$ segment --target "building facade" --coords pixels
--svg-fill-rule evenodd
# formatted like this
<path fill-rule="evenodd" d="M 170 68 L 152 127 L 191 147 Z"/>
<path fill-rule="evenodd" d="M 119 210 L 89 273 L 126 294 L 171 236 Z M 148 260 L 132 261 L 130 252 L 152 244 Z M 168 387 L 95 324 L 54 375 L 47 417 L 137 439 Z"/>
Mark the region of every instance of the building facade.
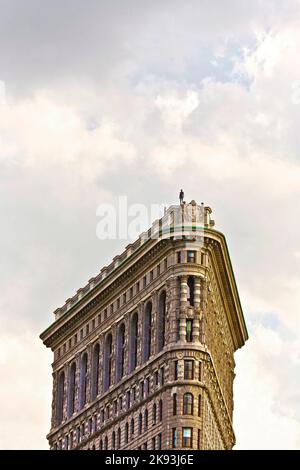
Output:
<path fill-rule="evenodd" d="M 147 233 L 142 235 L 108 266 L 104 268 L 60 308 L 55 311 L 55 322 L 40 335 L 44 343 L 54 351 L 53 374 L 53 392 L 51 430 L 47 437 L 51 449 L 125 449 L 233 449 L 235 438 L 232 424 L 233 408 L 234 352 L 244 344 L 248 337 L 234 276 L 224 235 L 214 229 L 210 208 L 193 202 L 170 207 L 162 219 L 155 221 Z"/>

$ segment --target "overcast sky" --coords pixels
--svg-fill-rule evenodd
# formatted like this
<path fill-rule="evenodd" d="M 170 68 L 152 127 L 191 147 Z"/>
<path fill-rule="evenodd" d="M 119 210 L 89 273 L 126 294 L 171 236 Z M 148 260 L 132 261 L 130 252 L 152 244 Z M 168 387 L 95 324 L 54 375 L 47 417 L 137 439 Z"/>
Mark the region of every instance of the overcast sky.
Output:
<path fill-rule="evenodd" d="M 46 434 L 50 426 L 52 354 L 40 343 L 39 334 L 54 320 L 53 311 L 125 247 L 127 240 L 101 241 L 96 236 L 96 210 L 100 203 L 116 203 L 118 196 L 127 195 L 129 203 L 176 203 L 179 189 L 184 187 L 187 201 L 193 199 L 211 206 L 217 229 L 226 234 L 250 337 L 245 347 L 236 354 L 234 426 L 239 449 L 300 449 L 300 258 L 299 235 L 300 203 L 300 3 L 296 0 L 150 0 L 43 0 L 0 0 L 0 240 L 1 244 L 0 297 L 1 326 L 0 331 L 0 448 L 47 448 Z"/>

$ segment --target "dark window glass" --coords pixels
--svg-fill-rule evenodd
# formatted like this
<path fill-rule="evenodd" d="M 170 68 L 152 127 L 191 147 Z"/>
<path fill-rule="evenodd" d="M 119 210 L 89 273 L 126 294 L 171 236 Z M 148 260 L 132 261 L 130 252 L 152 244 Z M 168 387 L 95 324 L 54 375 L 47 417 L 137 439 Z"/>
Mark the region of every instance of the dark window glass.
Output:
<path fill-rule="evenodd" d="M 185 393 L 183 397 L 183 414 L 186 415 L 192 415 L 193 413 L 193 395 L 190 393 Z"/>
<path fill-rule="evenodd" d="M 187 299 L 188 303 L 190 306 L 194 306 L 194 278 L 193 276 L 189 276 L 188 278 L 187 285 Z"/>
<path fill-rule="evenodd" d="M 177 395 L 175 392 L 173 395 L 173 415 L 177 415 Z"/>
<path fill-rule="evenodd" d="M 177 360 L 175 361 L 174 362 L 174 380 L 178 380 L 178 360 Z"/>
<path fill-rule="evenodd" d="M 175 448 L 173 449 L 177 448 L 177 433 L 176 428 L 172 428 L 172 448 Z"/>

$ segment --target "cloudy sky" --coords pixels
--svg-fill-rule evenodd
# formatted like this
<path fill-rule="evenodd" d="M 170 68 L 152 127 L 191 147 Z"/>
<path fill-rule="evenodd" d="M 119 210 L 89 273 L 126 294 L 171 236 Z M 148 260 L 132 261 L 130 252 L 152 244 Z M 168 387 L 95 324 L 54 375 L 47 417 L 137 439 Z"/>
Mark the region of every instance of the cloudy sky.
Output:
<path fill-rule="evenodd" d="M 49 430 L 51 394 L 51 354 L 41 343 L 39 335 L 53 320 L 53 311 L 125 247 L 127 240 L 100 241 L 96 236 L 97 208 L 102 203 L 116 203 L 119 196 L 127 195 L 129 204 L 176 203 L 179 188 L 184 187 L 187 200 L 203 201 L 212 207 L 217 228 L 226 234 L 250 336 L 247 346 L 237 352 L 234 422 L 238 449 L 300 449 L 300 257 L 299 234 L 300 204 L 300 2 L 296 0 L 142 0 L 0 0 L 0 240 L 1 244 L 0 299 L 1 326 L 0 331 L 0 448 L 47 448 L 46 434 Z"/>

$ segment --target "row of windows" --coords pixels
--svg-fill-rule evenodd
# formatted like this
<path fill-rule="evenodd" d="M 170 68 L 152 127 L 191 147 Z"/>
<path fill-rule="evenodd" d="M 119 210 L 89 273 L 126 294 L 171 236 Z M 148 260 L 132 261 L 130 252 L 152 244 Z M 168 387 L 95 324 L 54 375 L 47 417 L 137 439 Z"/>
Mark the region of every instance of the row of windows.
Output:
<path fill-rule="evenodd" d="M 192 393 L 186 393 L 183 395 L 182 406 L 182 414 L 185 415 L 194 415 L 194 397 Z M 179 408 L 179 402 L 178 398 L 177 393 L 173 393 L 173 415 L 176 415 L 180 413 Z M 201 395 L 198 395 L 198 408 L 197 413 L 199 418 L 201 415 Z"/>
<path fill-rule="evenodd" d="M 135 285 L 131 287 L 125 292 L 113 303 L 97 316 L 97 326 L 96 323 L 96 319 L 94 319 L 83 328 L 79 332 L 74 335 L 73 342 L 71 337 L 66 344 L 65 342 L 62 347 L 57 350 L 57 356 L 58 358 L 69 350 L 92 331 L 104 321 L 107 319 L 110 314 L 112 314 L 122 306 L 126 304 L 130 300 L 137 294 L 151 282 L 155 279 L 155 271 L 158 277 L 161 273 L 161 264 L 156 265 L 156 270 L 153 269 L 139 281 Z M 167 268 L 167 257 L 163 263 L 165 271 Z"/>
<path fill-rule="evenodd" d="M 120 381 L 126 373 L 125 368 L 125 339 L 126 331 L 125 324 L 123 321 L 118 327 L 116 341 L 115 378 L 116 383 Z M 113 371 L 113 338 L 111 333 L 108 333 L 104 342 L 102 390 L 107 391 L 113 382 L 112 369 Z M 142 359 L 145 363 L 149 358 L 151 354 L 152 334 L 152 302 L 148 301 L 146 305 L 143 317 Z M 129 373 L 133 372 L 137 366 L 138 342 L 138 314 L 134 313 L 131 318 L 129 335 L 128 364 Z M 87 378 L 88 370 L 88 356 L 86 352 L 81 355 L 80 363 L 79 386 L 79 409 L 83 408 L 87 402 L 87 388 L 88 382 Z M 165 342 L 166 298 L 166 293 L 164 290 L 159 296 L 158 321 L 157 328 L 159 332 L 157 344 L 157 352 L 163 349 Z M 100 377 L 99 370 L 100 346 L 97 342 L 93 349 L 91 381 L 91 397 L 92 401 L 96 398 L 99 393 L 99 381 Z M 71 417 L 75 411 L 75 404 L 77 384 L 76 381 L 76 363 L 72 362 L 69 371 L 68 404 L 67 407 L 68 413 L 68 417 Z M 59 375 L 57 391 L 56 416 L 56 423 L 61 424 L 63 417 L 63 412 L 65 396 L 65 374 L 63 370 Z"/>
<path fill-rule="evenodd" d="M 71 366 L 70 371 L 68 401 L 68 417 L 71 417 L 75 411 L 76 384 L 76 365 L 74 361 Z M 59 376 L 57 396 L 57 425 L 61 423 L 63 418 L 63 411 L 65 394 L 64 393 L 65 375 L 63 370 Z M 82 367 L 80 377 L 80 409 L 85 405 L 87 398 L 87 356 L 85 352 L 83 356 Z M 195 361 L 192 359 L 184 360 L 183 380 L 195 380 Z M 139 399 L 143 399 L 147 397 L 150 392 L 150 376 L 140 381 L 138 389 L 139 395 Z M 135 386 L 130 390 L 126 390 L 126 404 L 127 410 L 136 401 L 137 395 L 137 387 Z M 163 386 L 165 381 L 164 367 L 162 367 L 154 372 L 154 386 Z M 123 410 L 123 396 L 113 402 L 113 410 L 115 415 Z M 103 408 L 100 413 L 102 423 L 104 423 L 106 414 L 106 419 L 109 419 L 110 413 L 110 407 L 108 404 L 105 412 Z M 197 380 L 202 381 L 202 362 L 198 360 L 198 371 Z M 178 359 L 174 363 L 174 380 L 178 380 L 178 371 L 179 373 Z M 92 384 L 92 399 L 96 397 L 97 388 L 94 381 Z M 99 346 L 97 343 L 96 348 L 97 355 L 99 359 Z M 96 385 L 98 381 L 99 369 L 97 369 Z"/>
<path fill-rule="evenodd" d="M 72 448 L 74 444 L 74 436 L 76 439 L 76 445 L 80 444 L 83 440 L 93 434 L 97 429 L 97 419 L 95 416 L 94 427 L 92 418 L 89 419 L 88 433 L 86 433 L 85 422 L 76 428 L 75 436 L 73 432 L 65 436 L 64 441 L 64 445 L 66 449 Z M 126 422 L 124 426 L 124 442 L 122 442 L 122 438 L 121 427 L 112 432 L 111 447 L 113 449 L 119 449 L 122 444 L 127 445 L 130 439 L 134 438 L 135 434 L 135 427 L 136 423 L 134 418 L 131 418 L 130 422 Z M 150 424 L 150 418 L 148 408 L 146 408 L 143 413 L 139 413 L 137 421 L 137 435 L 141 435 L 148 430 Z M 152 405 L 151 415 L 152 427 L 163 420 L 163 403 L 161 399 Z M 100 440 L 100 448 L 107 449 L 107 447 L 104 447 L 105 443 L 105 438 Z"/>
<path fill-rule="evenodd" d="M 161 264 L 157 264 L 156 270 L 153 269 L 139 281 L 125 292 L 113 303 L 100 314 L 98 316 L 96 326 L 96 319 L 94 319 L 78 332 L 74 337 L 69 339 L 67 343 L 64 343 L 62 347 L 58 349 L 57 354 L 58 358 L 69 350 L 98 326 L 108 318 L 109 314 L 113 314 L 118 309 L 132 299 L 134 295 L 138 294 L 142 288 L 145 288 L 155 277 L 155 271 L 158 277 L 161 273 Z M 187 251 L 187 263 L 196 263 L 196 251 Z M 188 301 L 193 306 L 193 288 L 191 279 L 188 283 Z M 177 253 L 177 262 L 182 263 L 182 250 Z M 167 270 L 167 257 L 164 261 L 164 270 Z M 201 265 L 204 261 L 204 254 L 201 252 Z"/>
<path fill-rule="evenodd" d="M 179 428 L 173 427 L 171 431 L 171 444 L 173 449 L 182 448 L 194 448 L 193 436 L 196 431 L 197 443 L 196 449 L 200 450 L 202 446 L 201 439 L 201 430 L 190 427 L 185 427 Z M 122 448 L 122 438 L 121 427 L 111 433 L 111 447 L 109 444 L 108 435 L 100 439 L 99 446 L 99 450 L 116 450 Z M 151 449 L 162 450 L 162 433 L 159 433 L 151 439 Z M 65 436 L 64 441 L 64 450 L 72 449 L 72 432 L 69 436 Z M 129 430 L 127 422 L 125 428 L 125 438 L 124 447 L 129 443 Z M 62 450 L 62 440 L 59 440 L 59 442 L 54 444 L 53 450 Z M 146 440 L 143 445 L 139 446 L 137 450 L 147 450 L 148 446 L 148 442 Z M 181 431 L 181 444 L 179 441 L 180 429 Z M 91 450 L 97 449 L 94 444 Z"/>

